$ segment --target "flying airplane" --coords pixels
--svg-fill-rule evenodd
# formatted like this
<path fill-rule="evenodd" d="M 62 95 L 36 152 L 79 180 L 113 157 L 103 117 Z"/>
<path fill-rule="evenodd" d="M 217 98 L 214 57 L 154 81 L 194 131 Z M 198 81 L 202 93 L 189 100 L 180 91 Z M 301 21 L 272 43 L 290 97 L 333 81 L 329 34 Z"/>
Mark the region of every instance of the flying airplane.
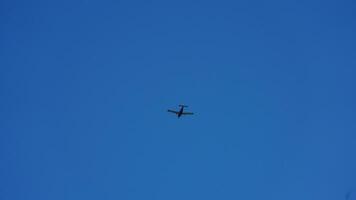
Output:
<path fill-rule="evenodd" d="M 170 112 L 176 114 L 179 119 L 182 115 L 192 115 L 195 113 L 189 112 L 184 112 L 184 108 L 189 107 L 185 105 L 179 105 L 180 109 L 179 111 L 169 110 L 168 108 L 168 112 Z"/>

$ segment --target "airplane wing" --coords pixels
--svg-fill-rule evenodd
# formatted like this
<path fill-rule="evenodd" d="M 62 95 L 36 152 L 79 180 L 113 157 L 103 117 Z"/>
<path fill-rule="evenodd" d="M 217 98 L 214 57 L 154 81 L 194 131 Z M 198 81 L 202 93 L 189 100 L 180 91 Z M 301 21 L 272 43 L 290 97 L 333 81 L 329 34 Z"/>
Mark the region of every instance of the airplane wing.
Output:
<path fill-rule="evenodd" d="M 176 111 L 170 110 L 166 110 L 169 112 L 177 114 L 179 113 Z"/>
<path fill-rule="evenodd" d="M 181 114 L 186 115 L 193 115 L 195 113 L 189 112 L 184 112 Z"/>

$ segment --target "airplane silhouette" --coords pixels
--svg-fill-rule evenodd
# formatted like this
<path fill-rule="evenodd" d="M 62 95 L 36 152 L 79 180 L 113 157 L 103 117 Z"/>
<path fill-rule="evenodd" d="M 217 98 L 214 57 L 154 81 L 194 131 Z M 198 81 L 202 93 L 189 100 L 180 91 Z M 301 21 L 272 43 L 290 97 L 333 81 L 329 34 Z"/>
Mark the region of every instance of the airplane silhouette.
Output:
<path fill-rule="evenodd" d="M 189 112 L 184 112 L 184 108 L 189 107 L 185 105 L 179 105 L 180 109 L 179 111 L 169 110 L 169 109 L 166 111 L 176 114 L 179 119 L 182 115 L 192 115 L 195 113 Z"/>

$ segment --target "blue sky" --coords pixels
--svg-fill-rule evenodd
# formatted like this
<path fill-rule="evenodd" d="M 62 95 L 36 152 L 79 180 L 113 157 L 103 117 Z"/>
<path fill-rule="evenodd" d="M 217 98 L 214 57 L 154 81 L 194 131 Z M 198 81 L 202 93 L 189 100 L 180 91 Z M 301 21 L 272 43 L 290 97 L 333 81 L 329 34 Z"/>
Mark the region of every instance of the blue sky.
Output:
<path fill-rule="evenodd" d="M 116 199 L 129 200 L 234 199 L 253 200 L 262 199 L 285 200 L 333 200 L 344 199 L 347 192 L 356 190 L 356 105 L 355 82 L 356 70 L 356 45 L 355 2 L 349 1 L 260 1 L 96 1 L 4 1 L 0 3 L 0 120 L 0 199 L 9 200 L 35 199 L 40 200 Z M 165 110 L 174 108 L 179 104 L 188 104 L 195 115 L 178 119 Z"/>

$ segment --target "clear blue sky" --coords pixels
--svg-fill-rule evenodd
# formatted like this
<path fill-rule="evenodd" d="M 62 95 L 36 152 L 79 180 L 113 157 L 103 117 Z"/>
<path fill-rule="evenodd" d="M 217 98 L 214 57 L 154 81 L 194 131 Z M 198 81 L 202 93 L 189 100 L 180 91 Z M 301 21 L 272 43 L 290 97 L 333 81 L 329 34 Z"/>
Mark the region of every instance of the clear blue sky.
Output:
<path fill-rule="evenodd" d="M 0 2 L 0 200 L 198 200 L 344 200 L 347 192 L 356 189 L 356 22 L 356 3 L 352 0 L 264 1 L 260 0 L 224 1 L 72 1 L 14 1 Z M 196 115 L 178 119 L 165 110 L 187 103 Z M 350 199 L 356 199 L 355 192 Z"/>

